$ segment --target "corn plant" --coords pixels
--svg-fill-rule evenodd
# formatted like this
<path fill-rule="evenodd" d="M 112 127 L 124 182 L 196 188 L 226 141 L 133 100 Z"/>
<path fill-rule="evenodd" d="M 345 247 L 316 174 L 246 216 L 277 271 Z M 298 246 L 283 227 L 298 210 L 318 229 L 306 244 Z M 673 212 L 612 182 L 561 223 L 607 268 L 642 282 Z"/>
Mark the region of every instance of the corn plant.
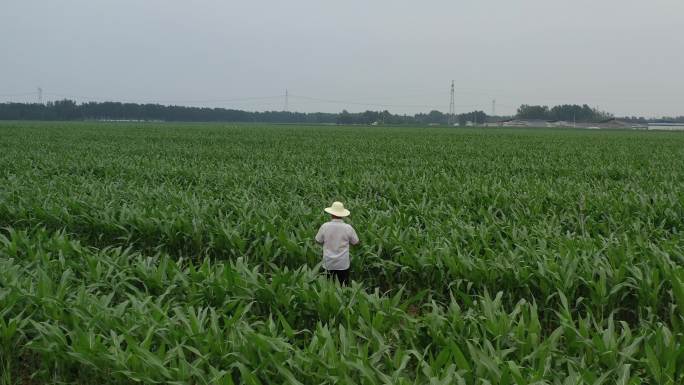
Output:
<path fill-rule="evenodd" d="M 486 129 L 235 126 L 209 124 L 0 123 L 0 383 L 321 384 L 678 384 L 684 382 L 684 205 L 683 136 L 675 133 Z M 363 241 L 352 253 L 352 285 L 343 288 L 320 275 L 320 248 L 312 240 L 319 224 L 326 220 L 321 209 L 332 200 L 343 200 L 352 210 L 351 222 Z"/>

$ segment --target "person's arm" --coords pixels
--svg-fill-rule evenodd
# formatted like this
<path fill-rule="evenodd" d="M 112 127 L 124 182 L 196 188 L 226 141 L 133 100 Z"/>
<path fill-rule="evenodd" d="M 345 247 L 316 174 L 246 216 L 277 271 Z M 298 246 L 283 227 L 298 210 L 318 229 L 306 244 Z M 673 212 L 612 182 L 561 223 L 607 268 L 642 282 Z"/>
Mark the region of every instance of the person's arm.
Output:
<path fill-rule="evenodd" d="M 320 244 L 323 244 L 324 242 L 324 225 L 322 225 L 319 230 L 316 236 L 315 237 L 316 242 Z"/>
<path fill-rule="evenodd" d="M 357 234 L 352 226 L 350 224 L 349 229 L 350 229 L 349 240 L 350 244 L 354 245 L 358 245 L 360 242 L 360 241 Z"/>

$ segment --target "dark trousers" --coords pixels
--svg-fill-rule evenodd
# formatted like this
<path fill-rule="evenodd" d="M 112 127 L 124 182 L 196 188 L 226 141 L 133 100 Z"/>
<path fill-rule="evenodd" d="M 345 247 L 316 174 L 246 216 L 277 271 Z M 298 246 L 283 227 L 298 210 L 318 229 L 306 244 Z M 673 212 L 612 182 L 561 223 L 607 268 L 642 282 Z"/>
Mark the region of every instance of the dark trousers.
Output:
<path fill-rule="evenodd" d="M 337 280 L 340 284 L 344 286 L 348 285 L 349 281 L 349 276 L 350 268 L 343 270 L 326 270 L 327 274 L 328 277 L 332 279 L 337 279 Z"/>

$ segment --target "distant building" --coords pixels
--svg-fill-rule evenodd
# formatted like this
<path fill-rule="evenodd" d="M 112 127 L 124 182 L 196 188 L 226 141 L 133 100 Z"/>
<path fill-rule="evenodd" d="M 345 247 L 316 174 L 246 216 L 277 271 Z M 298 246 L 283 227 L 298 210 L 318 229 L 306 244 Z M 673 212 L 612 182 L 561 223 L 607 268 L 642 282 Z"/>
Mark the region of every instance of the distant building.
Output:
<path fill-rule="evenodd" d="M 635 129 L 646 128 L 645 126 L 630 122 L 616 119 L 612 118 L 596 123 L 592 123 L 592 126 L 602 129 Z"/>
<path fill-rule="evenodd" d="M 536 120 L 514 119 L 504 120 L 498 123 L 502 127 L 551 127 L 547 121 L 543 120 Z"/>
<path fill-rule="evenodd" d="M 684 131 L 684 123 L 648 123 L 648 130 L 657 130 L 678 131 Z"/>
<path fill-rule="evenodd" d="M 573 122 L 557 120 L 525 119 L 511 119 L 497 122 L 497 125 L 501 127 L 520 127 L 541 128 L 545 127 L 560 128 L 572 128 L 597 129 L 644 129 L 647 127 L 637 124 L 612 118 L 599 122 Z"/>
<path fill-rule="evenodd" d="M 557 127 L 568 128 L 573 127 L 576 125 L 572 122 L 571 122 L 559 120 L 557 121 L 553 121 L 547 122 L 553 127 Z"/>

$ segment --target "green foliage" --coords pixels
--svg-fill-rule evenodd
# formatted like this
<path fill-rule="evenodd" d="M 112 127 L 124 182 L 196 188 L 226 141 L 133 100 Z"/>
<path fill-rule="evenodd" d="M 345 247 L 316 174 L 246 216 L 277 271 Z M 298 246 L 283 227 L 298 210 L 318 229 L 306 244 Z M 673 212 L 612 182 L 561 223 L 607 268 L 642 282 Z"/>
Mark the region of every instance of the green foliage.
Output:
<path fill-rule="evenodd" d="M 219 108 L 176 106 L 113 102 L 90 102 L 78 104 L 73 100 L 50 101 L 45 104 L 31 103 L 0 103 L 0 120 L 43 120 L 47 121 L 90 120 L 127 120 L 181 122 L 209 122 L 274 123 L 343 124 L 367 125 L 372 124 L 395 125 L 405 125 L 448 124 L 448 115 L 435 110 L 431 111 L 427 114 L 421 113 L 410 115 L 393 114 L 388 111 L 369 111 L 351 113 L 345 110 L 339 113 L 328 113 L 318 112 L 310 113 L 286 111 L 249 111 Z M 475 111 L 470 113 L 457 115 L 459 119 L 465 119 L 482 123 L 486 121 L 487 115 L 481 111 Z M 308 97 L 300 97 L 309 100 L 313 99 Z"/>
<path fill-rule="evenodd" d="M 532 105 L 522 105 L 518 108 L 516 116 L 522 119 L 560 120 L 566 121 L 589 122 L 597 122 L 613 117 L 608 113 L 585 105 L 560 105 L 550 108 L 546 106 Z"/>
<path fill-rule="evenodd" d="M 684 172 L 682 168 L 684 136 L 670 133 L 525 130 L 372 129 L 315 127 L 227 127 L 219 125 L 139 125 L 59 123 L 3 123 L 0 130 L 0 384 L 32 383 L 305 384 L 678 384 L 684 382 Z M 320 250 L 311 239 L 324 218 L 322 208 L 337 198 L 348 206 L 363 244 L 352 252 L 353 286 L 342 288 L 319 275 Z"/>

